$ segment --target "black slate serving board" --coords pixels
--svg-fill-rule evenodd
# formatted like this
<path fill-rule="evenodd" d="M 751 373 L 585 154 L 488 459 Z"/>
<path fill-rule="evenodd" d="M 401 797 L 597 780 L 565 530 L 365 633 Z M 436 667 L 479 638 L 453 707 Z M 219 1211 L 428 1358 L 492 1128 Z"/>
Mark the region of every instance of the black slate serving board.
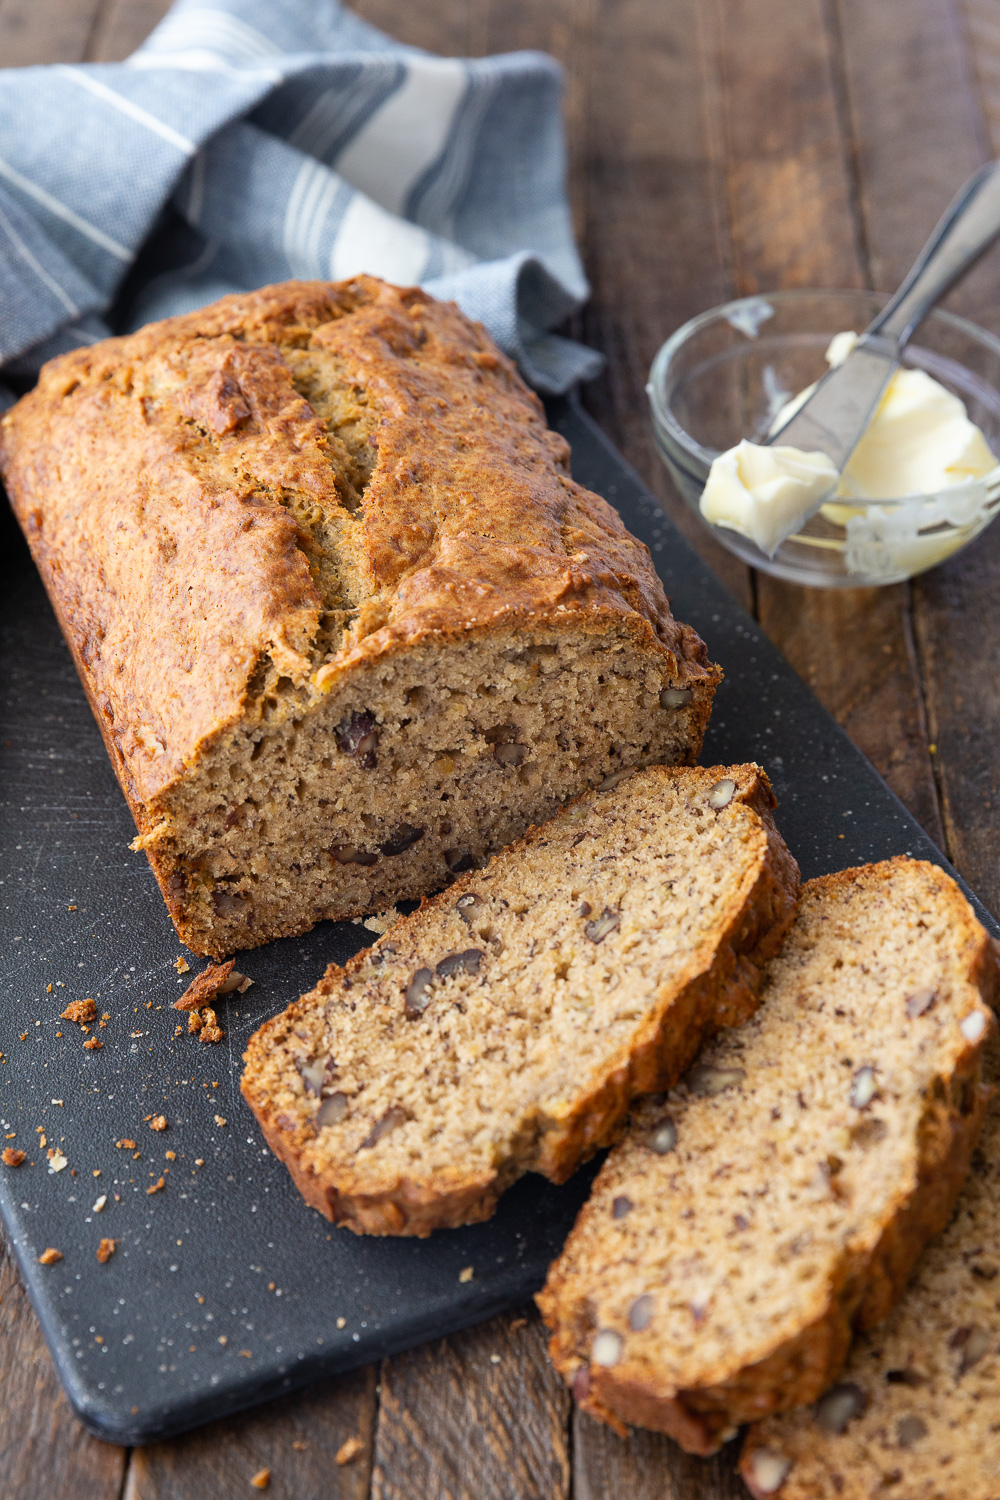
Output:
<path fill-rule="evenodd" d="M 255 986 L 219 1006 L 225 1041 L 208 1047 L 176 1029 L 172 1002 L 189 980 L 174 969 L 181 949 L 145 860 L 127 849 L 135 832 L 65 646 L 20 536 L 6 512 L 0 609 L 0 941 L 4 960 L 0 1012 L 0 1134 L 29 1153 L 29 1163 L 0 1171 L 0 1210 L 63 1383 L 81 1420 L 97 1436 L 127 1445 L 160 1438 L 330 1374 L 490 1317 L 536 1292 L 586 1192 L 592 1167 L 559 1190 L 532 1176 L 515 1185 L 490 1223 L 418 1241 L 358 1239 L 304 1207 L 285 1172 L 265 1149 L 237 1089 L 241 1052 L 254 1027 L 314 983 L 330 959 L 342 961 L 373 936 L 354 923 L 323 924 L 310 934 L 250 952 L 240 964 Z M 630 529 L 649 544 L 678 616 L 696 626 L 725 670 L 703 756 L 708 763 L 758 759 L 778 792 L 780 825 L 806 876 L 900 852 L 946 861 L 810 692 L 672 527 L 633 473 L 576 403 L 552 402 L 549 419 L 572 443 L 575 475 L 617 506 Z M 78 1026 L 57 1019 L 69 1000 L 91 996 L 109 1016 L 101 1051 L 84 1051 Z M 38 1128 L 68 1163 L 51 1173 Z M 95 1253 L 102 1236 L 119 1241 L 113 1259 L 100 1266 Z M 61 1262 L 41 1267 L 36 1258 L 49 1245 L 63 1252 Z M 168 1130 L 153 1134 L 143 1118 L 164 1113 Z M 115 1142 L 134 1139 L 140 1158 Z M 998 925 L 975 903 L 992 932 Z"/>

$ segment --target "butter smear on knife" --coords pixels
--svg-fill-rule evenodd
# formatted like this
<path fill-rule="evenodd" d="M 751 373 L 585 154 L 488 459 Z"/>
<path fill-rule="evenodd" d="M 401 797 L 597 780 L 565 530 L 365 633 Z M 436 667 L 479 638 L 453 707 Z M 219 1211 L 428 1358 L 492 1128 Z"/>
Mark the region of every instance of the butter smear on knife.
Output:
<path fill-rule="evenodd" d="M 805 453 L 787 446 L 764 447 L 745 441 L 714 460 L 701 501 L 702 514 L 712 523 L 734 529 L 754 541 L 768 556 L 816 510 L 818 502 L 827 494 L 842 502 L 822 504 L 823 517 L 841 527 L 860 510 L 850 500 L 897 500 L 916 495 L 932 495 L 987 474 L 998 464 L 980 429 L 969 418 L 962 400 L 921 370 L 901 368 L 893 376 L 875 414 L 839 479 L 833 463 L 823 452 Z M 858 340 L 856 335 L 847 331 L 834 337 L 825 356 L 832 367 L 844 362 Z M 771 430 L 782 427 L 815 389 L 811 385 L 779 410 Z"/>

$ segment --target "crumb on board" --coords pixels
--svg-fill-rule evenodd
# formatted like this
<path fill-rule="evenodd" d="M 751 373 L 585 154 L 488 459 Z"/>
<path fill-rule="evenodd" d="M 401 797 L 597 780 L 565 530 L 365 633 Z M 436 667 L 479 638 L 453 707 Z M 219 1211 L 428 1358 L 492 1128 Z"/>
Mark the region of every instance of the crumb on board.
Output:
<path fill-rule="evenodd" d="M 116 1147 L 119 1149 L 136 1150 L 136 1144 L 135 1140 L 128 1138 L 122 1138 L 116 1142 Z"/>
<path fill-rule="evenodd" d="M 164 1115 L 160 1114 L 151 1118 L 149 1122 L 150 1129 L 157 1132 L 161 1132 L 167 1130 L 167 1121 Z"/>
<path fill-rule="evenodd" d="M 20 1166 L 26 1159 L 26 1152 L 21 1149 L 10 1147 L 4 1149 L 0 1158 L 5 1166 L 15 1168 Z"/>
<path fill-rule="evenodd" d="M 265 1468 L 260 1470 L 250 1478 L 250 1485 L 260 1490 L 268 1489 L 270 1482 L 271 1472 L 269 1468 Z"/>
<path fill-rule="evenodd" d="M 303 1452 L 308 1450 L 308 1442 L 300 1440 L 296 1440 L 292 1442 L 292 1449 L 295 1451 Z"/>
<path fill-rule="evenodd" d="M 202 1012 L 202 1024 L 200 1030 L 200 1041 L 204 1043 L 215 1043 L 220 1041 L 225 1037 L 225 1032 L 218 1024 L 216 1013 L 213 1009 L 206 1007 Z"/>
<path fill-rule="evenodd" d="M 179 975 L 190 971 L 190 965 L 183 955 L 179 955 L 174 965 Z"/>
<path fill-rule="evenodd" d="M 215 1114 L 214 1119 L 217 1126 L 224 1127 L 227 1125 L 227 1119 L 218 1114 Z"/>
<path fill-rule="evenodd" d="M 245 993 L 252 983 L 250 979 L 235 969 L 233 959 L 220 964 L 211 963 L 197 976 L 174 1004 L 174 1008 L 184 1011 L 196 1011 L 220 995 L 227 995 L 235 992 Z"/>
<path fill-rule="evenodd" d="M 61 1019 L 81 1024 L 95 1020 L 97 1013 L 96 1001 L 92 998 L 86 998 L 81 1000 L 71 1001 L 61 1014 Z"/>
<path fill-rule="evenodd" d="M 346 1325 L 346 1318 L 342 1316 L 337 1318 L 336 1322 L 336 1326 L 338 1330 L 342 1330 Z"/>
<path fill-rule="evenodd" d="M 234 960 L 229 960 L 221 964 L 211 963 L 197 975 L 181 996 L 174 1003 L 174 1008 L 184 1011 L 195 1011 L 219 994 L 224 984 L 228 981 L 234 970 Z"/>
<path fill-rule="evenodd" d="M 62 1252 L 55 1248 L 51 1247 L 45 1249 L 38 1258 L 38 1263 L 47 1266 L 60 1262 L 63 1258 Z"/>
<path fill-rule="evenodd" d="M 96 1037 L 89 1037 L 83 1044 L 85 1050 L 99 1050 L 103 1048 L 103 1042 Z"/>
<path fill-rule="evenodd" d="M 157 1181 L 157 1182 L 146 1188 L 147 1195 L 151 1195 L 161 1190 L 165 1187 L 165 1181 L 163 1176 L 161 1175 Z"/>
<path fill-rule="evenodd" d="M 104 1264 L 108 1262 L 115 1252 L 117 1244 L 116 1240 L 112 1238 L 102 1238 L 96 1252 L 96 1257 L 99 1263 Z"/>
<path fill-rule="evenodd" d="M 471 1265 L 461 1270 L 458 1278 L 460 1283 L 467 1283 L 472 1281 L 474 1273 L 474 1269 Z"/>
<path fill-rule="evenodd" d="M 363 1446 L 361 1439 L 355 1435 L 345 1441 L 338 1450 L 335 1456 L 336 1463 L 341 1466 L 351 1463 L 361 1451 Z"/>
<path fill-rule="evenodd" d="M 101 1194 L 93 1205 L 92 1210 L 93 1213 L 100 1213 L 104 1208 L 107 1201 L 107 1194 Z"/>

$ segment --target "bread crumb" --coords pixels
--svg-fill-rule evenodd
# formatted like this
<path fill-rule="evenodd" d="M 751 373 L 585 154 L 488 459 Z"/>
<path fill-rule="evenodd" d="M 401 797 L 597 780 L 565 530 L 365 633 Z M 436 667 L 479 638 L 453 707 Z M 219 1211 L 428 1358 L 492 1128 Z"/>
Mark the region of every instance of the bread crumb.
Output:
<path fill-rule="evenodd" d="M 26 1159 L 26 1152 L 16 1148 L 8 1147 L 4 1149 L 0 1158 L 7 1167 L 19 1167 Z"/>
<path fill-rule="evenodd" d="M 38 1263 L 47 1266 L 62 1261 L 63 1257 L 62 1252 L 55 1248 L 49 1247 L 38 1257 Z"/>
<path fill-rule="evenodd" d="M 264 1468 L 259 1471 L 250 1479 L 250 1485 L 260 1490 L 268 1489 L 270 1482 L 270 1468 Z"/>
<path fill-rule="evenodd" d="M 122 1138 L 116 1142 L 116 1148 L 123 1149 L 133 1150 L 136 1148 L 136 1144 L 135 1140 L 127 1138 Z"/>
<path fill-rule="evenodd" d="M 233 959 L 221 964 L 212 963 L 195 978 L 181 996 L 174 1003 L 174 1008 L 184 1011 L 193 1011 L 200 1008 L 218 995 L 232 975 L 234 967 Z"/>
<path fill-rule="evenodd" d="M 85 1050 L 99 1050 L 103 1048 L 103 1042 L 95 1037 L 91 1037 L 83 1043 Z"/>
<path fill-rule="evenodd" d="M 388 908 L 385 912 L 371 915 L 363 919 L 363 926 L 370 931 L 380 935 L 384 934 L 394 923 L 400 919 L 400 913 L 394 905 Z"/>
<path fill-rule="evenodd" d="M 342 1317 L 338 1317 L 336 1321 L 336 1326 L 338 1330 L 342 1330 L 346 1325 L 346 1318 Z"/>
<path fill-rule="evenodd" d="M 150 1129 L 157 1132 L 161 1132 L 167 1129 L 167 1120 L 162 1114 L 152 1117 L 149 1123 Z"/>
<path fill-rule="evenodd" d="M 291 1444 L 293 1450 L 302 1452 L 303 1451 L 307 1451 L 308 1447 L 308 1442 L 297 1440 Z"/>
<path fill-rule="evenodd" d="M 338 1450 L 335 1456 L 336 1463 L 342 1466 L 350 1463 L 361 1452 L 363 1445 L 360 1438 L 353 1436 L 345 1441 Z"/>
<path fill-rule="evenodd" d="M 165 1153 L 165 1159 L 171 1161 L 176 1161 L 176 1153 L 172 1150 L 167 1150 Z"/>
<path fill-rule="evenodd" d="M 224 1127 L 228 1124 L 226 1118 L 216 1114 L 214 1118 L 216 1125 L 220 1127 Z"/>
<path fill-rule="evenodd" d="M 218 1343 L 223 1346 L 226 1346 L 228 1343 L 228 1337 L 224 1335 L 218 1336 Z"/>
<path fill-rule="evenodd" d="M 200 1032 L 200 1040 L 204 1043 L 217 1043 L 224 1038 L 225 1032 L 217 1023 L 216 1011 L 206 1007 L 202 1013 L 202 1024 Z"/>
<path fill-rule="evenodd" d="M 458 1279 L 459 1279 L 460 1283 L 468 1283 L 473 1279 L 474 1269 L 471 1265 L 460 1271 Z"/>
<path fill-rule="evenodd" d="M 116 1250 L 117 1240 L 110 1238 L 102 1238 L 96 1252 L 96 1257 L 99 1263 L 104 1264 L 112 1257 Z"/>
<path fill-rule="evenodd" d="M 160 1176 L 157 1182 L 146 1189 L 147 1195 L 151 1195 L 161 1190 L 165 1187 L 165 1181 L 163 1176 Z"/>
<path fill-rule="evenodd" d="M 96 1001 L 90 997 L 84 999 L 70 1002 L 66 1008 L 61 1014 L 61 1018 L 72 1022 L 83 1023 L 94 1020 L 97 1014 Z"/>
<path fill-rule="evenodd" d="M 92 1209 L 92 1213 L 100 1213 L 103 1209 L 107 1201 L 107 1194 L 103 1194 L 94 1202 Z"/>
<path fill-rule="evenodd" d="M 528 1321 L 526 1317 L 517 1317 L 510 1322 L 508 1332 L 515 1332 L 526 1326 Z"/>
<path fill-rule="evenodd" d="M 63 1171 L 68 1164 L 67 1158 L 57 1149 L 50 1148 L 48 1153 L 49 1159 L 48 1168 L 50 1175 Z"/>
<path fill-rule="evenodd" d="M 175 963 L 175 967 L 179 975 L 190 971 L 190 965 L 184 957 L 180 954 Z"/>

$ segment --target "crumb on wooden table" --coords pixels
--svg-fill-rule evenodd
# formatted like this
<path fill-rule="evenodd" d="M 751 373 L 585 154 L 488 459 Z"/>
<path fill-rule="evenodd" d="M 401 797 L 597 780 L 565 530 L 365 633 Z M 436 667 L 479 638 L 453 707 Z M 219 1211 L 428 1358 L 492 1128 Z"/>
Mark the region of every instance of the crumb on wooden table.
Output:
<path fill-rule="evenodd" d="M 269 1468 L 265 1468 L 260 1470 L 250 1478 L 250 1485 L 260 1490 L 268 1489 L 270 1482 L 271 1472 Z"/>
<path fill-rule="evenodd" d="M 335 1458 L 336 1463 L 342 1466 L 350 1463 L 361 1452 L 363 1445 L 361 1439 L 355 1435 L 345 1441 L 337 1451 Z"/>

